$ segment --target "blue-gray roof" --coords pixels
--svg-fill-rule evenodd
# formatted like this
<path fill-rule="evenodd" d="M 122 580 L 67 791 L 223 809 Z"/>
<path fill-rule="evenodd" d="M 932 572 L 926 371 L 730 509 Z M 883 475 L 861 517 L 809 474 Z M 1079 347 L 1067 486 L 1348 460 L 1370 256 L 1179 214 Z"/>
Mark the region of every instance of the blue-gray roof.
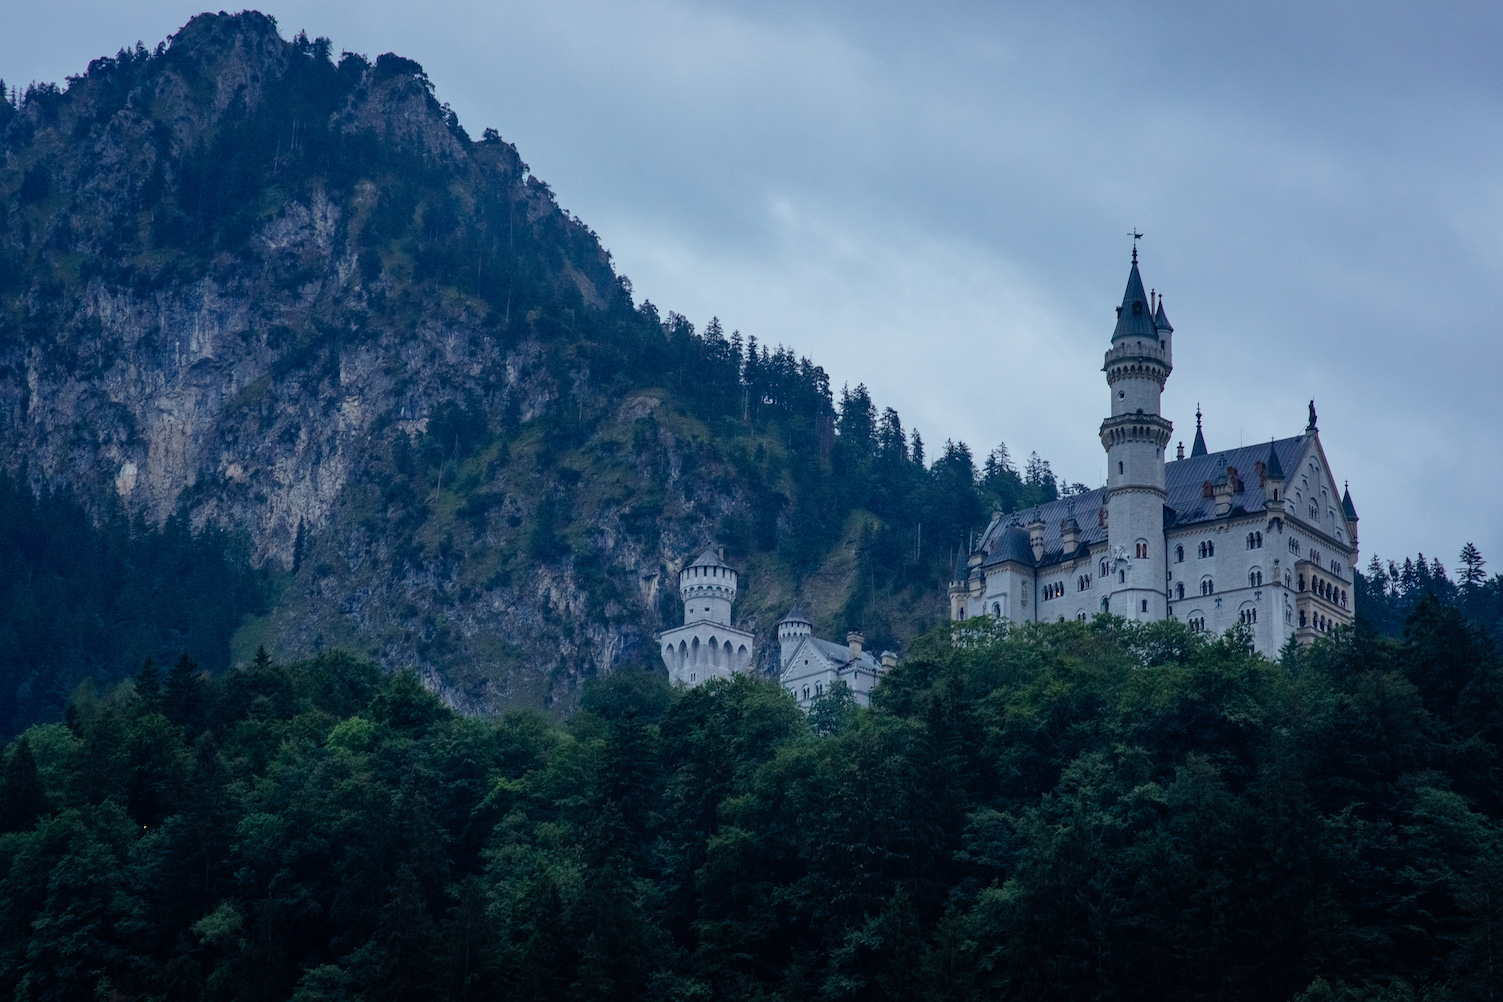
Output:
<path fill-rule="evenodd" d="M 1215 499 L 1204 497 L 1204 484 L 1227 475 L 1229 470 L 1236 469 L 1242 490 L 1233 492 L 1230 515 L 1264 510 L 1266 493 L 1258 478 L 1257 463 L 1268 460 L 1270 448 L 1282 466 L 1297 470 L 1308 444 L 1308 437 L 1304 435 L 1165 463 L 1166 482 L 1165 527 L 1179 527 L 1215 520 Z M 1099 513 L 1106 499 L 1106 488 L 1097 489 L 1007 515 L 989 527 L 977 545 L 987 554 L 983 566 L 994 566 L 1010 559 L 1028 566 L 1047 566 L 1065 560 L 1060 528 L 1072 509 L 1081 529 L 1081 546 L 1086 547 L 1107 541 L 1107 528 L 1101 525 Z M 1038 518 L 1045 522 L 1043 558 L 1035 563 L 1026 526 Z"/>
<path fill-rule="evenodd" d="M 835 663 L 842 666 L 851 664 L 853 660 L 850 656 L 849 646 L 837 644 L 814 637 L 809 637 L 806 642 L 811 643 L 828 658 Z M 870 653 L 863 650 L 858 660 L 865 666 L 875 670 L 880 670 L 880 664 Z"/>
<path fill-rule="evenodd" d="M 1135 252 L 1122 302 L 1118 310 L 1118 317 L 1112 338 L 1112 342 L 1129 337 L 1139 337 L 1157 343 L 1158 334 L 1140 275 Z"/>

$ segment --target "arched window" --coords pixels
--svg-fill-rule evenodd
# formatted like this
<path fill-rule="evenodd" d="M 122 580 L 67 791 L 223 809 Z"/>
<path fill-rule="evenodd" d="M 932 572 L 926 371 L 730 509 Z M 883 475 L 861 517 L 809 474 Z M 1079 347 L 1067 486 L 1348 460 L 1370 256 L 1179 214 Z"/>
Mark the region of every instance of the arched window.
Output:
<path fill-rule="evenodd" d="M 815 688 L 815 696 L 822 696 L 822 683 L 816 683 Z"/>
<path fill-rule="evenodd" d="M 810 688 L 806 684 L 803 688 L 803 699 L 810 699 Z"/>
<path fill-rule="evenodd" d="M 1135 546 L 1135 557 L 1138 559 L 1146 559 L 1148 556 L 1148 543 L 1144 540 L 1138 540 Z"/>
<path fill-rule="evenodd" d="M 1247 607 L 1239 610 L 1239 622 L 1243 625 L 1252 625 L 1257 623 L 1257 611 L 1255 607 Z"/>
<path fill-rule="evenodd" d="M 1087 617 L 1085 611 L 1081 611 L 1077 613 L 1077 621 L 1082 623 L 1086 621 Z"/>
<path fill-rule="evenodd" d="M 1201 583 L 1201 591 L 1202 595 L 1210 595 L 1214 593 L 1214 581 L 1209 577 L 1205 577 Z"/>
<path fill-rule="evenodd" d="M 1346 608 L 1348 603 L 1347 593 L 1345 589 L 1342 589 L 1340 593 L 1340 603 L 1343 608 Z"/>
<path fill-rule="evenodd" d="M 1100 562 L 1100 574 L 1104 579 L 1109 573 L 1110 568 L 1108 558 L 1103 557 Z"/>
<path fill-rule="evenodd" d="M 1185 596 L 1185 590 L 1183 582 L 1180 582 L 1175 585 L 1176 598 L 1182 600 Z"/>
<path fill-rule="evenodd" d="M 1306 584 L 1304 575 L 1300 574 L 1298 577 L 1298 591 L 1303 593 L 1306 589 Z"/>
<path fill-rule="evenodd" d="M 1125 583 L 1125 570 L 1119 570 L 1119 583 Z"/>
<path fill-rule="evenodd" d="M 994 618 L 1000 618 L 1001 614 L 1000 603 L 993 603 L 993 614 Z"/>
<path fill-rule="evenodd" d="M 1254 588 L 1263 586 L 1263 575 L 1260 569 L 1254 568 L 1249 574 L 1249 586 Z"/>
<path fill-rule="evenodd" d="M 1109 600 L 1104 597 L 1101 601 L 1101 611 L 1104 615 L 1109 612 Z"/>
<path fill-rule="evenodd" d="M 1184 562 L 1184 548 L 1182 545 L 1178 545 L 1175 550 L 1176 556 L 1176 562 Z"/>
<path fill-rule="evenodd" d="M 1302 609 L 1299 613 L 1299 626 L 1304 629 L 1307 625 L 1307 613 Z"/>

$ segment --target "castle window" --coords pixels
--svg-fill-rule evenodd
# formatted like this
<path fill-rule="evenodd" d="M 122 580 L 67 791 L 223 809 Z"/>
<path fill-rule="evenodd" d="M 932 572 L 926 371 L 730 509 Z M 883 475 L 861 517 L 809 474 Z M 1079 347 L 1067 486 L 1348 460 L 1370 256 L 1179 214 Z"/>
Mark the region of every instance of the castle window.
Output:
<path fill-rule="evenodd" d="M 1103 557 L 1100 562 L 1100 573 L 1103 578 L 1109 574 L 1109 563 L 1107 558 Z"/>
<path fill-rule="evenodd" d="M 1246 538 L 1246 549 L 1252 549 L 1261 548 L 1263 544 L 1262 533 L 1259 531 L 1249 532 Z"/>
<path fill-rule="evenodd" d="M 1086 612 L 1082 611 L 1077 613 L 1077 618 L 1076 616 L 1078 622 L 1085 622 L 1087 618 L 1085 613 Z"/>
<path fill-rule="evenodd" d="M 1301 546 L 1298 539 L 1291 537 L 1288 544 L 1288 549 L 1294 554 L 1299 555 L 1301 551 Z"/>
<path fill-rule="evenodd" d="M 822 696 L 822 683 L 816 683 L 815 688 L 815 696 Z"/>
<path fill-rule="evenodd" d="M 999 603 L 994 603 L 993 608 L 993 617 L 1000 618 L 1001 614 L 1000 605 Z"/>
<path fill-rule="evenodd" d="M 1119 461 L 1119 475 L 1124 474 L 1124 464 Z"/>
<path fill-rule="evenodd" d="M 1101 601 L 1101 610 L 1102 614 L 1107 614 L 1109 611 L 1109 600 L 1104 597 Z"/>
<path fill-rule="evenodd" d="M 1203 615 L 1193 612 L 1187 620 L 1187 625 L 1193 633 L 1200 633 L 1205 631 L 1206 627 Z"/>
<path fill-rule="evenodd" d="M 810 689 L 807 685 L 803 687 L 803 699 L 810 699 Z"/>
<path fill-rule="evenodd" d="M 1261 570 L 1254 568 L 1249 574 L 1249 587 L 1261 587 L 1263 583 L 1263 575 Z"/>
<path fill-rule="evenodd" d="M 1300 574 L 1298 578 L 1298 591 L 1302 592 L 1305 591 L 1306 584 L 1304 575 Z"/>
<path fill-rule="evenodd" d="M 1201 594 L 1207 596 L 1214 593 L 1214 581 L 1209 577 L 1207 577 L 1201 581 Z"/>
<path fill-rule="evenodd" d="M 1178 545 L 1175 550 L 1176 556 L 1176 562 L 1184 562 L 1184 548 L 1182 545 Z"/>
<path fill-rule="evenodd" d="M 1309 503 L 1309 514 L 1311 519 L 1319 519 L 1319 505 L 1313 498 Z"/>
<path fill-rule="evenodd" d="M 1139 559 L 1146 559 L 1148 556 L 1148 545 L 1146 541 L 1139 541 L 1135 544 L 1135 556 Z"/>
<path fill-rule="evenodd" d="M 1256 608 L 1244 608 L 1239 613 L 1239 622 L 1244 625 L 1252 625 L 1257 623 L 1257 612 Z"/>
<path fill-rule="evenodd" d="M 1307 625 L 1307 613 L 1302 609 L 1299 613 L 1299 626 L 1304 629 Z"/>
<path fill-rule="evenodd" d="M 1119 583 L 1125 583 L 1125 570 L 1119 570 Z"/>
<path fill-rule="evenodd" d="M 1175 591 L 1176 598 L 1182 600 L 1185 596 L 1185 590 L 1183 582 L 1176 584 Z"/>
<path fill-rule="evenodd" d="M 1145 613 L 1148 612 L 1148 602 L 1145 598 L 1141 603 L 1141 611 Z"/>
<path fill-rule="evenodd" d="M 1344 608 L 1346 608 L 1348 603 L 1347 594 L 1346 590 L 1343 588 L 1340 592 L 1340 605 Z"/>

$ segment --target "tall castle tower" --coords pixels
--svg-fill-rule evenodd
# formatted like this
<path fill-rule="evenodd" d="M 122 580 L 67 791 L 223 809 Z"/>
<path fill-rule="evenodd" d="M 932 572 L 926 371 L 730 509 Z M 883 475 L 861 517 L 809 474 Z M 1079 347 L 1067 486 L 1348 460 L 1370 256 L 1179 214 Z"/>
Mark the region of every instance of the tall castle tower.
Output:
<path fill-rule="evenodd" d="M 737 572 L 724 561 L 723 550 L 713 546 L 705 549 L 698 558 L 680 573 L 679 588 L 684 607 L 684 625 L 663 632 L 658 638 L 671 681 L 693 687 L 711 679 L 749 670 L 755 657 L 754 635 L 732 626 L 732 607 L 737 591 Z"/>
<path fill-rule="evenodd" d="M 1107 522 L 1110 568 L 1104 610 L 1130 619 L 1157 620 L 1166 618 L 1167 557 L 1164 532 L 1165 482 L 1165 452 L 1174 426 L 1160 415 L 1161 392 L 1172 369 L 1172 330 L 1160 302 L 1156 313 L 1141 281 L 1134 245 L 1131 270 L 1104 366 L 1111 399 L 1110 415 L 1101 425 L 1100 438 L 1108 457 Z"/>

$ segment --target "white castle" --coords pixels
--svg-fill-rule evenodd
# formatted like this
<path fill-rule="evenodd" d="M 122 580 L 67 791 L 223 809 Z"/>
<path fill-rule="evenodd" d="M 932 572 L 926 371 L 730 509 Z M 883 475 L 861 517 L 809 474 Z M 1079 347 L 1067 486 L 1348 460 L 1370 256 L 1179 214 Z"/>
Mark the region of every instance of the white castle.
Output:
<path fill-rule="evenodd" d="M 723 550 L 713 546 L 705 549 L 697 559 L 679 574 L 679 588 L 684 607 L 684 625 L 658 635 L 671 682 L 695 686 L 717 677 L 728 677 L 733 673 L 748 670 L 754 662 L 754 635 L 731 625 L 731 608 L 737 593 L 737 572 L 724 563 Z"/>
<path fill-rule="evenodd" d="M 1219 631 L 1245 623 L 1259 652 L 1274 656 L 1291 636 L 1303 644 L 1336 625 L 1351 623 L 1353 613 L 1352 569 L 1357 563 L 1357 515 L 1348 491 L 1339 494 L 1319 439 L 1313 400 L 1307 426 L 1299 436 L 1210 454 L 1206 448 L 1197 409 L 1197 430 L 1189 459 L 1180 444 L 1175 462 L 1165 461 L 1173 425 L 1160 414 L 1160 396 L 1172 368 L 1173 332 L 1162 303 L 1144 292 L 1134 247 L 1131 270 L 1103 369 L 1110 392 L 1111 410 L 1099 431 L 1108 459 L 1107 486 L 1006 516 L 997 513 L 972 549 L 949 589 L 952 621 L 983 615 L 1019 621 L 1082 620 L 1102 611 L 1137 620 L 1179 619 L 1198 631 Z"/>
<path fill-rule="evenodd" d="M 661 633 L 658 638 L 671 681 L 693 688 L 713 679 L 751 670 L 755 655 L 754 635 L 731 625 L 731 608 L 737 593 L 738 573 L 724 562 L 723 549 L 711 546 L 679 574 L 679 587 L 684 606 L 685 625 Z M 818 697 L 830 691 L 837 682 L 845 682 L 860 705 L 870 705 L 870 692 L 884 671 L 897 664 L 896 655 L 885 651 L 880 660 L 863 651 L 863 634 L 851 632 L 844 647 L 813 637 L 813 627 L 796 607 L 778 625 L 781 660 L 780 684 L 807 710 Z"/>

